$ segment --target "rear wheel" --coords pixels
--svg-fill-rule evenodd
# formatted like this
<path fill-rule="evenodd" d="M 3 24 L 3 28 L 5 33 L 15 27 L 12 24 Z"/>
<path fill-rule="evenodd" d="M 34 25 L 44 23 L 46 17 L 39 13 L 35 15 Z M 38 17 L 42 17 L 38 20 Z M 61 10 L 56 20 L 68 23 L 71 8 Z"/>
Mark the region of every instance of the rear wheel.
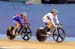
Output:
<path fill-rule="evenodd" d="M 42 29 L 38 29 L 36 33 L 36 37 L 38 41 L 43 42 L 47 39 L 47 36 L 43 36 L 41 35 L 46 35 L 46 32 Z"/>
<path fill-rule="evenodd" d="M 57 42 L 59 43 L 64 41 L 65 37 L 65 31 L 61 28 L 60 27 L 56 29 L 58 30 L 54 30 L 53 35 L 53 39 Z"/>
<path fill-rule="evenodd" d="M 23 40 L 27 41 L 31 38 L 32 34 L 32 33 L 30 28 L 26 28 L 24 27 L 23 31 L 22 29 L 22 34 L 21 35 Z"/>
<path fill-rule="evenodd" d="M 13 35 L 12 32 L 14 28 L 15 27 L 12 26 L 8 27 L 7 32 L 7 38 L 11 40 L 13 40 L 14 39 L 16 35 Z"/>

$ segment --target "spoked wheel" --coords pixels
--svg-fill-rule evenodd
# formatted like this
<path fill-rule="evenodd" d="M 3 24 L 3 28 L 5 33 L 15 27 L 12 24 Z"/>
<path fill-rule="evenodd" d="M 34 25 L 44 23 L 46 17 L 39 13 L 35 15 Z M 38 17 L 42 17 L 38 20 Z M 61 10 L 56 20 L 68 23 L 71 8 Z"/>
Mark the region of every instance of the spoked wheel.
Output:
<path fill-rule="evenodd" d="M 54 30 L 53 35 L 53 39 L 57 42 L 59 43 L 64 41 L 65 37 L 65 31 L 61 28 L 60 27 L 56 29 L 58 30 Z"/>
<path fill-rule="evenodd" d="M 22 35 L 21 33 L 22 39 L 26 41 L 30 39 L 32 35 L 31 29 L 29 28 L 25 28 L 25 26 L 23 30 L 22 31 Z"/>
<path fill-rule="evenodd" d="M 7 32 L 7 38 L 11 40 L 13 40 L 14 39 L 16 35 L 13 35 L 12 32 L 14 28 L 15 27 L 12 26 L 8 27 Z"/>
<path fill-rule="evenodd" d="M 43 36 L 41 35 L 46 35 L 46 32 L 42 29 L 38 29 L 36 33 L 36 37 L 38 41 L 43 42 L 47 39 L 47 36 Z"/>

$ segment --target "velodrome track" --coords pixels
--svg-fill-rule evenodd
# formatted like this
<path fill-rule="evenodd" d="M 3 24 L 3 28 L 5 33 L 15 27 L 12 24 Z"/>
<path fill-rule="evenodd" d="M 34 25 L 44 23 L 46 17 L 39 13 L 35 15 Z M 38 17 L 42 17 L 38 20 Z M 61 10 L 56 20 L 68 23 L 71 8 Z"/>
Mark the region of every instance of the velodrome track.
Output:
<path fill-rule="evenodd" d="M 66 39 L 68 41 L 65 41 L 61 43 L 57 43 L 54 41 L 50 41 L 48 40 L 44 42 L 37 42 L 39 41 L 32 39 L 34 40 L 30 39 L 29 41 L 25 41 L 21 39 L 22 40 L 18 39 L 20 40 L 16 40 L 19 38 L 17 38 L 13 40 L 8 40 L 5 35 L 5 37 L 0 36 L 2 37 L 0 40 L 0 49 L 75 49 L 75 41 L 71 39 L 69 39 L 73 41 L 70 41 Z"/>
<path fill-rule="evenodd" d="M 61 43 L 51 42 L 41 42 L 43 43 L 36 41 L 29 41 L 17 40 L 0 40 L 0 49 L 75 49 L 75 42 L 65 42 Z"/>

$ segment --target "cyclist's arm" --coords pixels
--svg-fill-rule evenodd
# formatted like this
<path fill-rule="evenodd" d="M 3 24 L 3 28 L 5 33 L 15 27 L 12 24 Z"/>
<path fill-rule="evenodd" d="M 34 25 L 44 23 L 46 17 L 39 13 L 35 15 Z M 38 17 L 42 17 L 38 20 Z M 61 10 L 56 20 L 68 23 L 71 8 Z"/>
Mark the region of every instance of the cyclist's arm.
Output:
<path fill-rule="evenodd" d="M 56 27 L 55 23 L 53 19 L 51 19 L 51 21 L 54 27 L 55 26 Z"/>
<path fill-rule="evenodd" d="M 26 19 L 27 18 L 23 16 L 23 19 L 24 23 L 28 23 Z"/>
<path fill-rule="evenodd" d="M 59 24 L 59 21 L 57 16 L 55 17 L 56 19 L 56 23 Z"/>

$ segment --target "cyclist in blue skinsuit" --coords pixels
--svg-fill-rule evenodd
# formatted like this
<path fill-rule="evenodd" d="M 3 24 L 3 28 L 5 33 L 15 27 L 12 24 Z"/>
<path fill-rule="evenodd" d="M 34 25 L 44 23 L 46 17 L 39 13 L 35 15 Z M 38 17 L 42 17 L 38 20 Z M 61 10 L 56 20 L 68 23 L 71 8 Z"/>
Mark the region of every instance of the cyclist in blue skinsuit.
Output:
<path fill-rule="evenodd" d="M 20 13 L 22 14 L 15 14 L 17 15 L 12 17 L 14 18 L 12 18 L 15 24 L 15 26 L 13 30 L 13 35 L 15 35 L 15 32 L 17 28 L 21 25 L 24 25 L 22 24 L 27 23 L 26 16 L 27 16 L 25 12 Z"/>

